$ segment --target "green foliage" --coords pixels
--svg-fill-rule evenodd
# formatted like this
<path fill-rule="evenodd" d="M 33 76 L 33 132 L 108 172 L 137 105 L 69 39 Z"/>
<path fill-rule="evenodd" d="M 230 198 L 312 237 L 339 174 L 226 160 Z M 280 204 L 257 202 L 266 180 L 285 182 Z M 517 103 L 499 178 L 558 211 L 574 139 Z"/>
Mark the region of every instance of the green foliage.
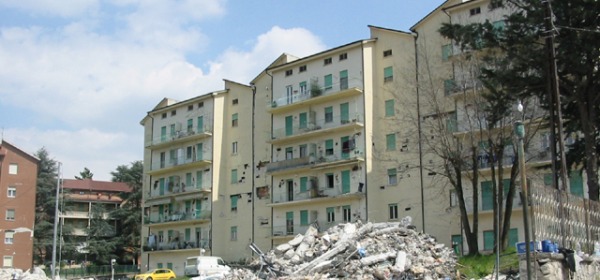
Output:
<path fill-rule="evenodd" d="M 117 229 L 117 235 L 119 238 L 117 248 L 123 252 L 127 261 L 132 260 L 136 260 L 139 253 L 141 244 L 142 208 L 142 191 L 143 165 L 141 161 L 134 161 L 130 166 L 122 165 L 118 166 L 115 172 L 111 172 L 113 182 L 126 182 L 131 188 L 131 193 L 125 193 L 121 195 L 124 200 L 122 206 L 111 213 L 111 217 L 119 221 Z"/>
<path fill-rule="evenodd" d="M 36 152 L 35 156 L 40 159 L 38 167 L 36 194 L 36 207 L 34 237 L 34 262 L 38 264 L 43 264 L 52 259 L 51 255 L 53 240 L 53 229 L 55 213 L 56 193 L 56 189 L 58 177 L 58 167 L 57 163 L 54 159 L 50 158 L 49 154 L 45 148 L 42 148 Z"/>
<path fill-rule="evenodd" d="M 487 255 L 467 256 L 458 259 L 458 269 L 462 277 L 468 279 L 480 279 L 492 274 L 495 268 L 496 256 L 495 254 L 491 254 Z M 511 247 L 503 252 L 500 257 L 500 272 L 504 273 L 510 269 L 517 270 L 519 266 L 519 260 L 514 247 Z"/>
<path fill-rule="evenodd" d="M 110 264 L 111 258 L 116 258 L 115 251 L 119 239 L 115 237 L 115 227 L 109 223 L 109 220 L 104 219 L 104 216 L 107 212 L 103 204 L 97 203 L 92 204 L 90 215 L 90 225 L 87 231 L 88 242 L 85 248 L 88 252 L 88 256 L 97 264 Z"/>
<path fill-rule="evenodd" d="M 86 167 L 84 167 L 84 170 L 80 172 L 80 176 L 75 176 L 75 179 L 79 180 L 88 179 L 93 179 L 93 175 L 95 175 Z"/>

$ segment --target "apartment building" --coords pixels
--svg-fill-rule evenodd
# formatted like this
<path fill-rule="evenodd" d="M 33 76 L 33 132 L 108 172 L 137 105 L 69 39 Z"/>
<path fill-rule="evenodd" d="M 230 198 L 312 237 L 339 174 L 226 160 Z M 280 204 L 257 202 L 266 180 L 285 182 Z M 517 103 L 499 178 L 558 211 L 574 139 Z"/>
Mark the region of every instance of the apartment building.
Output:
<path fill-rule="evenodd" d="M 0 253 L 2 256 L 2 267 L 26 270 L 33 268 L 33 233 L 35 221 L 35 209 L 37 176 L 39 159 L 23 151 L 5 140 L 0 140 L 0 212 L 2 216 L 0 220 L 0 235 L 3 237 L 0 243 Z"/>
<path fill-rule="evenodd" d="M 64 196 L 64 204 L 61 209 L 65 209 L 60 213 L 61 225 L 72 229 L 72 231 L 63 233 L 72 237 L 72 241 L 78 243 L 78 249 L 79 253 L 85 253 L 85 249 L 90 222 L 94 217 L 95 211 L 101 211 L 102 217 L 108 221 L 115 230 L 119 222 L 109 217 L 110 212 L 119 208 L 123 201 L 121 194 L 130 193 L 132 190 L 126 183 L 120 182 L 98 181 L 90 179 L 84 179 L 80 180 L 74 179 L 62 179 L 62 189 Z M 117 231 L 112 231 L 114 235 Z"/>

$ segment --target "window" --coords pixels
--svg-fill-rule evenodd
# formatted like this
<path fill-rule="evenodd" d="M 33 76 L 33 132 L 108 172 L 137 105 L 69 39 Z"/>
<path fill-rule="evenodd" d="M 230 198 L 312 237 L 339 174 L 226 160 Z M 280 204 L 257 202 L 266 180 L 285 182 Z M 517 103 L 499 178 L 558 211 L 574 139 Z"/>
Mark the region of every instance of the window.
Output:
<path fill-rule="evenodd" d="M 299 83 L 299 89 L 301 94 L 306 94 L 307 92 L 307 85 L 306 81 L 304 81 Z"/>
<path fill-rule="evenodd" d="M 340 61 L 342 60 L 346 60 L 347 58 L 347 53 L 343 53 L 339 55 L 339 59 Z"/>
<path fill-rule="evenodd" d="M 162 113 L 161 117 L 162 119 L 166 119 L 167 117 L 167 113 Z"/>
<path fill-rule="evenodd" d="M 481 210 L 492 210 L 493 208 L 493 199 L 492 182 L 490 181 L 482 181 L 481 184 L 482 201 L 481 203 L 482 207 Z"/>
<path fill-rule="evenodd" d="M 394 203 L 395 204 L 388 204 L 389 214 L 389 218 L 390 220 L 394 220 L 398 219 L 398 204 Z"/>
<path fill-rule="evenodd" d="M 8 268 L 13 267 L 13 256 L 4 256 L 3 259 L 3 266 L 1 267 Z"/>
<path fill-rule="evenodd" d="M 397 170 L 396 168 L 392 168 L 387 170 L 388 181 L 388 185 L 397 185 Z"/>
<path fill-rule="evenodd" d="M 450 95 L 456 91 L 457 89 L 456 83 L 454 79 L 447 79 L 445 80 L 444 81 L 444 92 L 446 96 Z"/>
<path fill-rule="evenodd" d="M 491 251 L 494 249 L 495 245 L 495 236 L 493 230 L 483 231 L 484 245 L 484 250 L 487 251 Z"/>
<path fill-rule="evenodd" d="M 238 103 L 238 99 L 236 98 L 232 100 L 232 105 L 237 105 Z"/>
<path fill-rule="evenodd" d="M 232 115 L 232 127 L 237 127 L 238 125 L 238 114 L 236 113 Z"/>
<path fill-rule="evenodd" d="M 476 8 L 469 9 L 471 10 L 469 11 L 471 16 L 473 16 L 481 13 L 481 9 L 480 7 L 476 7 Z"/>
<path fill-rule="evenodd" d="M 497 32 L 502 31 L 504 28 L 506 24 L 507 23 L 503 20 L 499 20 L 494 22 L 493 23 L 493 30 Z"/>
<path fill-rule="evenodd" d="M 231 195 L 230 198 L 231 208 L 229 209 L 233 212 L 237 211 L 237 204 L 239 196 L 239 195 L 235 194 L 237 195 Z"/>
<path fill-rule="evenodd" d="M 293 74 L 293 70 L 291 69 L 285 71 L 285 76 L 291 76 Z"/>
<path fill-rule="evenodd" d="M 570 172 L 569 180 L 569 184 L 570 192 L 573 195 L 578 196 L 583 198 L 584 196 L 583 180 L 582 177 L 581 172 L 577 170 L 575 170 Z"/>
<path fill-rule="evenodd" d="M 332 223 L 335 222 L 335 211 L 334 207 L 328 207 L 326 208 L 327 216 L 327 221 L 328 223 Z"/>
<path fill-rule="evenodd" d="M 458 123 L 456 112 L 452 112 L 447 116 L 446 123 L 446 128 L 448 132 L 457 132 L 458 130 L 457 121 Z"/>
<path fill-rule="evenodd" d="M 292 211 L 288 211 L 290 212 L 286 212 L 286 235 L 293 235 L 294 233 L 294 215 Z"/>
<path fill-rule="evenodd" d="M 198 108 L 203 108 L 204 104 L 203 102 L 199 102 L 198 104 Z"/>
<path fill-rule="evenodd" d="M 324 61 L 324 65 L 328 65 L 332 63 L 332 59 L 330 56 L 329 58 L 325 58 Z"/>
<path fill-rule="evenodd" d="M 333 78 L 332 74 L 329 74 L 324 76 L 324 88 L 325 90 L 329 90 L 332 89 L 333 85 Z"/>
<path fill-rule="evenodd" d="M 193 132 L 193 119 L 188 119 L 187 122 L 187 132 L 189 133 Z"/>
<path fill-rule="evenodd" d="M 385 115 L 386 117 L 390 117 L 395 115 L 394 102 L 394 100 L 392 99 L 385 101 Z"/>
<path fill-rule="evenodd" d="M 308 177 L 301 177 L 300 180 L 300 192 L 307 192 L 308 190 Z"/>
<path fill-rule="evenodd" d="M 340 85 L 340 90 L 343 90 L 348 88 L 348 71 L 346 70 L 342 70 L 344 71 L 340 71 L 339 81 Z"/>
<path fill-rule="evenodd" d="M 285 152 L 285 158 L 286 160 L 290 160 L 293 159 L 293 147 L 286 147 Z"/>
<path fill-rule="evenodd" d="M 193 109 L 193 105 L 188 105 L 188 111 L 192 111 Z"/>
<path fill-rule="evenodd" d="M 327 107 L 325 107 L 325 113 L 324 111 L 325 117 L 325 122 L 328 123 L 333 122 L 333 107 L 331 106 Z"/>
<path fill-rule="evenodd" d="M 157 268 L 163 268 L 163 264 L 161 263 L 157 263 Z"/>
<path fill-rule="evenodd" d="M 519 241 L 518 238 L 518 229 L 516 228 L 512 228 L 509 230 L 508 237 L 508 247 L 515 247 L 517 242 Z"/>
<path fill-rule="evenodd" d="M 237 241 L 237 226 L 232 226 L 230 229 L 230 240 L 233 241 Z"/>
<path fill-rule="evenodd" d="M 392 151 L 396 150 L 396 134 L 394 133 L 390 134 L 387 134 L 386 137 L 386 150 L 388 151 Z"/>
<path fill-rule="evenodd" d="M 301 226 L 305 226 L 309 224 L 308 215 L 308 210 L 301 210 L 300 213 L 300 224 Z"/>
<path fill-rule="evenodd" d="M 384 68 L 384 82 L 388 82 L 393 81 L 393 67 L 389 66 L 391 67 L 388 67 Z"/>
<path fill-rule="evenodd" d="M 299 72 L 305 72 L 307 70 L 307 66 L 305 65 L 303 65 L 299 67 Z"/>
<path fill-rule="evenodd" d="M 18 174 L 18 164 L 16 163 L 11 163 L 10 162 L 9 167 L 8 173 L 12 175 L 14 175 Z"/>
<path fill-rule="evenodd" d="M 171 112 L 171 116 L 175 116 L 177 112 L 176 110 L 172 110 Z"/>
<path fill-rule="evenodd" d="M 389 50 L 385 50 L 383 53 L 383 57 L 393 56 L 392 55 L 392 51 L 390 48 Z"/>
<path fill-rule="evenodd" d="M 551 136 L 550 132 L 543 132 L 540 137 L 541 139 L 541 149 L 545 151 L 546 151 L 550 149 L 550 142 Z"/>
<path fill-rule="evenodd" d="M 232 169 L 231 172 L 231 183 L 234 184 L 238 183 L 238 178 L 237 169 Z"/>
<path fill-rule="evenodd" d="M 186 149 L 186 159 L 187 161 L 191 161 L 193 157 L 193 146 L 187 146 Z"/>
<path fill-rule="evenodd" d="M 447 61 L 452 54 L 452 46 L 451 44 L 447 44 L 442 46 L 442 59 L 443 61 Z"/>
<path fill-rule="evenodd" d="M 333 188 L 334 186 L 334 175 L 331 173 L 329 173 L 325 175 L 326 177 L 326 183 L 328 188 Z"/>
<path fill-rule="evenodd" d="M 7 209 L 6 212 L 6 220 L 14 221 L 15 219 L 15 210 L 13 209 Z"/>
<path fill-rule="evenodd" d="M 346 222 L 351 222 L 351 209 L 350 205 L 344 205 L 346 206 L 342 206 L 343 214 L 343 221 Z"/>
<path fill-rule="evenodd" d="M 458 198 L 455 190 L 450 190 L 450 207 L 454 207 L 458 205 Z"/>
<path fill-rule="evenodd" d="M 235 140 L 232 144 L 232 154 L 236 155 L 238 152 L 238 142 L 236 141 Z"/>
<path fill-rule="evenodd" d="M 7 192 L 7 197 L 11 198 L 15 198 L 16 196 L 16 187 L 10 186 L 9 185 Z"/>
<path fill-rule="evenodd" d="M 325 155 L 328 156 L 333 155 L 334 153 L 334 144 L 332 139 L 329 139 L 325 141 Z"/>
<path fill-rule="evenodd" d="M 463 243 L 462 239 L 462 235 L 452 235 L 451 237 L 452 243 L 452 247 L 454 251 L 454 253 L 458 256 L 462 256 L 462 243 Z"/>
<path fill-rule="evenodd" d="M 10 230 L 6 230 L 5 233 L 4 243 L 7 244 L 13 244 L 14 238 L 14 231 Z"/>

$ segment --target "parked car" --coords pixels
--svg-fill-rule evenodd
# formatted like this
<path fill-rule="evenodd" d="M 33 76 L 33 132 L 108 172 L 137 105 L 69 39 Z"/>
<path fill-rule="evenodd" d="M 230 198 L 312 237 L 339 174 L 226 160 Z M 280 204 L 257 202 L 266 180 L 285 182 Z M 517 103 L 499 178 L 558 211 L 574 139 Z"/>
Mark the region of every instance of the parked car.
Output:
<path fill-rule="evenodd" d="M 136 274 L 135 276 L 135 280 L 168 280 L 173 279 L 177 277 L 175 273 L 172 270 L 168 269 L 160 268 L 158 269 L 154 269 L 145 273 L 141 274 Z"/>
<path fill-rule="evenodd" d="M 199 276 L 203 277 L 221 275 L 221 276 L 229 274 L 231 272 L 231 268 L 224 262 L 222 258 L 215 256 L 197 256 L 193 257 L 186 258 L 185 275 L 189 277 Z"/>

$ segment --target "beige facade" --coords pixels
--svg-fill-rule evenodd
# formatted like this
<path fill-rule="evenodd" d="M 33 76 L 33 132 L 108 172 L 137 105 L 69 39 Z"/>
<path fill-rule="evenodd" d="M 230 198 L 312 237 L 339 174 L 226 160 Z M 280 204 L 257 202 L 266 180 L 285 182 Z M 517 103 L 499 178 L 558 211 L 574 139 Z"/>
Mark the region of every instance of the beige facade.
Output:
<path fill-rule="evenodd" d="M 35 207 L 36 195 L 37 175 L 39 159 L 21 150 L 15 146 L 3 140 L 0 140 L 0 235 L 2 238 L 0 242 L 1 267 L 10 267 L 24 270 L 33 269 L 33 234 L 35 219 Z"/>
<path fill-rule="evenodd" d="M 265 251 L 289 240 L 314 223 L 322 230 L 337 224 L 358 221 L 396 221 L 410 215 L 414 227 L 436 237 L 439 242 L 464 250 L 460 216 L 453 188 L 439 171 L 443 163 L 435 151 L 441 145 L 440 134 L 462 145 L 475 139 L 469 136 L 492 134 L 483 123 L 477 129 L 467 124 L 482 120 L 474 115 L 475 102 L 483 88 L 471 74 L 474 68 L 453 43 L 440 35 L 439 30 L 443 23 L 491 22 L 500 25 L 505 9 L 491 7 L 489 1 L 479 0 L 466 1 L 448 0 L 412 27 L 411 33 L 369 25 L 370 37 L 302 58 L 283 54 L 247 85 L 226 81 L 225 90 L 195 97 L 181 102 L 165 99 L 154 108 L 142 122 L 145 128 L 144 241 L 143 265 L 170 267 L 180 274 L 185 257 L 204 253 L 223 257 L 227 261 L 238 261 L 252 257 L 248 246 L 252 241 Z M 533 183 L 543 184 L 548 178 L 548 134 L 541 129 L 532 139 L 528 152 L 528 176 Z M 488 184 L 492 179 L 488 162 L 482 161 L 479 171 L 480 249 L 488 250 L 493 217 L 490 207 Z M 523 239 L 521 206 L 518 197 L 514 202 L 510 241 Z M 505 174 L 509 172 L 515 158 L 514 145 L 507 148 Z M 465 171 L 462 176 L 468 200 L 473 192 L 469 175 Z M 512 137 L 512 120 L 501 131 Z M 197 119 L 204 115 L 205 128 L 197 129 Z"/>

